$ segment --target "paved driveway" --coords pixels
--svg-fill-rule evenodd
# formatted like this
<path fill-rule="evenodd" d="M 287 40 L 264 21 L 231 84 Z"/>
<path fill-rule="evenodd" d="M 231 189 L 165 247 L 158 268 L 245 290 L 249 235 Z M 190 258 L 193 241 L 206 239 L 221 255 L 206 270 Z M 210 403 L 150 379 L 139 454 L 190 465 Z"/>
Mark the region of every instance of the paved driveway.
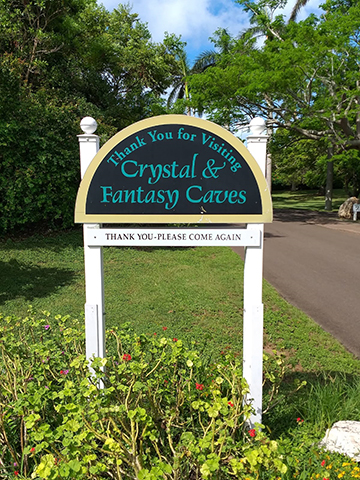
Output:
<path fill-rule="evenodd" d="M 301 211 L 279 210 L 274 213 L 274 222 L 265 226 L 264 262 L 264 278 L 274 286 L 285 299 L 306 313 L 325 329 L 334 336 L 351 352 L 360 357 L 360 222 L 343 221 L 336 218 L 336 214 L 325 214 Z M 243 248 L 233 249 L 243 256 Z"/>

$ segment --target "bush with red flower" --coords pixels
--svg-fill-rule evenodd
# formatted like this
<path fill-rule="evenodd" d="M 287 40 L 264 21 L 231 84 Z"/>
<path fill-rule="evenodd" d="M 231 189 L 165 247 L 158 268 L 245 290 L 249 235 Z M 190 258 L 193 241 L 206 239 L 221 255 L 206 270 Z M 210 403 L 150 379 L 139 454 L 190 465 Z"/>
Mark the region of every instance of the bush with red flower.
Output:
<path fill-rule="evenodd" d="M 126 326 L 111 329 L 106 333 L 109 350 L 113 353 L 104 359 L 96 358 L 89 364 L 85 357 L 83 320 L 57 316 L 50 320 L 48 312 L 38 316 L 31 313 L 25 318 L 0 317 L 0 402 L 4 421 L 0 422 L 0 480 L 11 478 L 57 480 L 65 479 L 100 480 L 110 477 L 115 479 L 172 480 L 183 478 L 199 480 L 242 478 L 269 480 L 276 478 L 312 478 L 313 472 L 321 478 L 332 478 L 330 474 L 337 472 L 338 478 L 347 478 L 341 472 L 355 471 L 354 463 L 340 468 L 333 457 L 320 457 L 313 438 L 303 436 L 308 432 L 306 422 L 294 419 L 297 435 L 291 441 L 270 439 L 264 426 L 247 424 L 252 408 L 246 401 L 248 387 L 242 376 L 242 363 L 240 358 L 228 352 L 211 365 L 204 364 L 200 354 L 187 348 L 181 340 L 172 336 L 156 335 L 137 335 Z M 309 477 L 305 477 L 299 465 L 306 465 L 306 456 L 318 454 L 318 461 L 312 460 Z"/>

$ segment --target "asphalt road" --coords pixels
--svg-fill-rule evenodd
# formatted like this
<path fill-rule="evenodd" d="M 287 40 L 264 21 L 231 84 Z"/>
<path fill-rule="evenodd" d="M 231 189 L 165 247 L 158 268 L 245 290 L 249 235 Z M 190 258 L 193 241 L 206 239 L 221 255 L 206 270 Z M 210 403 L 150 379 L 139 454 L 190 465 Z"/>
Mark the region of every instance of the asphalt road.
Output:
<path fill-rule="evenodd" d="M 264 262 L 264 277 L 286 300 L 306 313 L 327 331 L 339 340 L 349 351 L 360 358 L 360 222 L 355 222 L 338 220 L 335 214 L 318 214 L 311 212 L 283 210 L 274 212 L 274 223 L 265 225 Z M 242 257 L 244 248 L 234 248 Z"/>

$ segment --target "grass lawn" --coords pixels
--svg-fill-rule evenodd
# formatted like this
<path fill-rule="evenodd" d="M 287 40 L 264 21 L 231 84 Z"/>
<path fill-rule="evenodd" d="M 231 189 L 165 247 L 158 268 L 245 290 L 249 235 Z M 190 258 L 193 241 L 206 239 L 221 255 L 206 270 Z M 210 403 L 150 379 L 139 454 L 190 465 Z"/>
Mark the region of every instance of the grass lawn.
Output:
<path fill-rule="evenodd" d="M 323 195 L 319 195 L 318 191 L 314 190 L 301 190 L 293 192 L 289 191 L 275 191 L 272 192 L 273 206 L 275 208 L 289 208 L 310 210 L 317 211 L 324 211 L 325 200 Z M 348 197 L 344 190 L 338 189 L 334 189 L 333 194 L 333 201 L 332 210 L 337 211 L 341 205 Z"/>
<path fill-rule="evenodd" d="M 199 247 L 192 248 L 104 248 L 106 326 L 111 327 L 128 322 L 136 332 L 161 335 L 165 326 L 167 336 L 179 338 L 189 345 L 194 344 L 208 362 L 228 350 L 242 356 L 242 330 L 243 262 L 229 247 Z M 279 393 L 285 397 L 292 388 L 293 380 L 308 381 L 307 386 L 298 392 L 292 401 L 281 402 L 264 417 L 267 427 L 277 434 L 285 432 L 298 416 L 308 419 L 314 427 L 321 429 L 328 428 L 335 420 L 358 420 L 360 413 L 360 361 L 347 351 L 342 345 L 307 316 L 280 297 L 273 287 L 264 280 L 263 287 L 263 299 L 265 307 L 264 330 L 264 349 L 267 353 L 275 350 L 282 353 L 293 368 L 283 383 Z M 37 311 L 49 310 L 52 316 L 69 314 L 78 317 L 83 315 L 85 297 L 82 229 L 76 229 L 51 235 L 0 241 L 0 313 L 25 317 L 29 304 Z M 275 208 L 321 208 L 323 199 L 315 197 L 308 192 L 280 193 L 273 194 Z M 337 191 L 335 205 L 340 204 L 346 197 Z"/>
<path fill-rule="evenodd" d="M 161 333 L 163 325 L 167 327 L 169 335 L 180 338 L 188 343 L 195 341 L 198 349 L 210 358 L 228 347 L 240 354 L 242 350 L 242 323 L 243 261 L 228 247 L 200 247 L 194 248 L 104 248 L 105 294 L 106 322 L 108 327 L 128 322 L 139 332 Z M 30 303 L 37 311 L 48 310 L 54 315 L 61 314 L 81 315 L 84 309 L 84 270 L 82 240 L 82 229 L 77 229 L 47 237 L 33 237 L 23 240 L 7 241 L 0 244 L 0 262 L 2 274 L 0 278 L 0 311 L 6 315 L 25 315 Z M 295 363 L 299 372 L 334 371 L 353 373 L 359 370 L 360 363 L 335 340 L 304 314 L 283 300 L 269 284 L 264 281 L 265 327 L 265 350 L 283 350 Z"/>

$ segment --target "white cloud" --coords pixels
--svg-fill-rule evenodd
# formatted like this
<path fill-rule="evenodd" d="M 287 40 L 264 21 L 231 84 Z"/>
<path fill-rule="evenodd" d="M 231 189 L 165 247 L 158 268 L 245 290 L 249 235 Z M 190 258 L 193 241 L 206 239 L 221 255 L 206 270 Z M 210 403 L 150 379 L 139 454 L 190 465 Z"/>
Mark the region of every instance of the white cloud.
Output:
<path fill-rule="evenodd" d="M 160 41 L 165 31 L 179 35 L 189 42 L 193 43 L 193 47 L 200 47 L 213 33 L 217 28 L 222 27 L 229 28 L 233 33 L 238 32 L 241 27 L 242 22 L 246 21 L 246 16 L 239 7 L 231 0 L 224 0 L 216 2 L 217 6 L 217 12 L 211 11 L 211 6 L 215 3 L 210 0 L 151 0 L 151 2 L 144 0 L 133 0 L 134 11 L 138 11 L 141 17 L 148 22 L 150 30 L 155 41 Z"/>
<path fill-rule="evenodd" d="M 187 50 L 196 50 L 200 52 L 205 48 L 212 48 L 209 39 L 218 28 L 227 28 L 231 34 L 236 35 L 244 28 L 247 23 L 247 14 L 232 0 L 218 0 L 215 2 L 212 0 L 133 0 L 130 2 L 133 12 L 139 13 L 140 20 L 147 23 L 153 39 L 156 43 L 162 41 L 165 32 L 173 33 L 180 36 L 187 44 Z M 106 9 L 111 10 L 117 6 L 119 2 L 112 0 L 98 0 Z"/>
<path fill-rule="evenodd" d="M 165 31 L 181 36 L 183 41 L 187 42 L 187 51 L 191 57 L 213 47 L 209 39 L 219 27 L 227 29 L 232 35 L 236 35 L 243 31 L 248 25 L 248 16 L 234 0 L 130 0 L 132 11 L 138 13 L 141 21 L 148 23 L 149 30 L 155 43 L 163 40 Z M 310 0 L 307 6 L 300 10 L 299 20 L 306 17 L 309 13 L 317 9 L 322 0 Z M 98 0 L 98 3 L 102 3 L 108 11 L 117 7 L 120 2 L 113 0 Z M 290 0 L 284 11 L 287 17 L 291 11 L 295 0 Z"/>

